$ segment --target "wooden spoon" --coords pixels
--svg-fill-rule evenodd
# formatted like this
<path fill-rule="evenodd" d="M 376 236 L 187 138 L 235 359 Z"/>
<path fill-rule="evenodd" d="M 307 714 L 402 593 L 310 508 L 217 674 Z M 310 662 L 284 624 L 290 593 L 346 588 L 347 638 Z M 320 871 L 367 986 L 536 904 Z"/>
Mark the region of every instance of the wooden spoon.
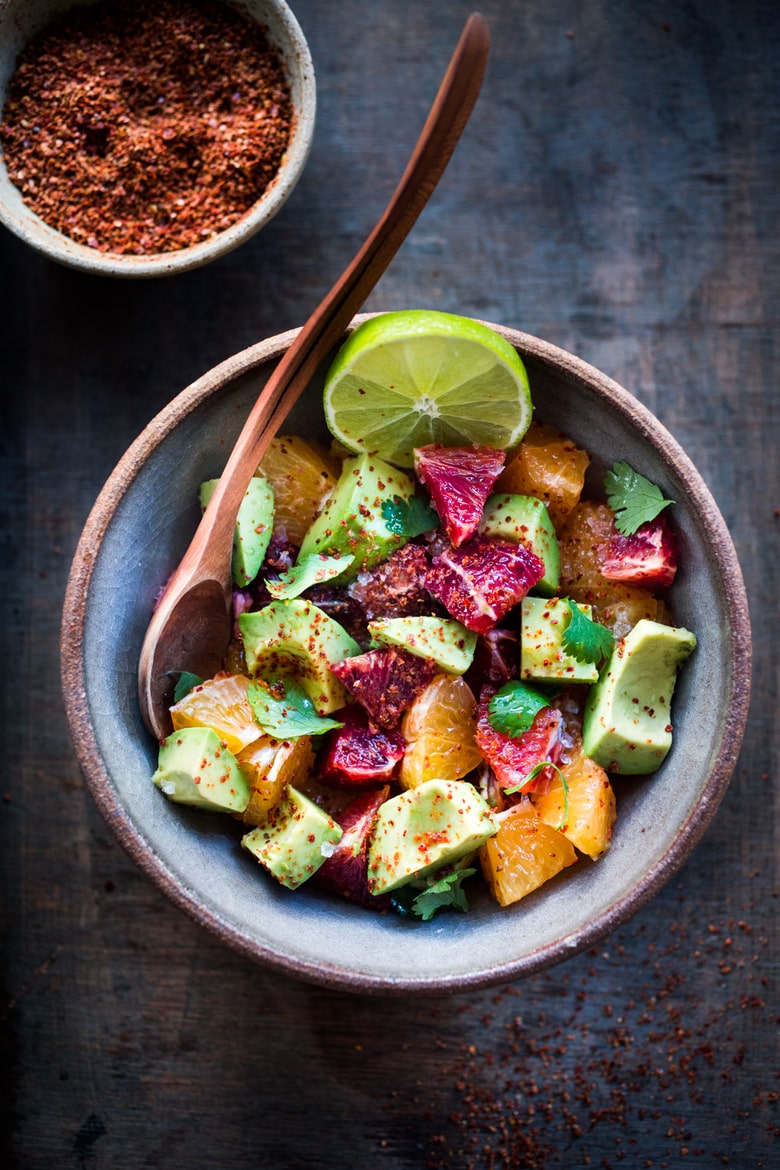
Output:
<path fill-rule="evenodd" d="M 327 352 L 337 343 L 401 245 L 428 200 L 445 169 L 479 94 L 489 48 L 489 32 L 482 17 L 474 13 L 467 21 L 409 163 L 383 215 L 357 255 L 297 335 L 260 394 L 240 434 L 187 552 L 170 578 L 146 632 L 139 663 L 139 699 L 144 722 L 152 734 L 160 740 L 172 730 L 169 712 L 176 674 L 184 669 L 209 678 L 222 667 L 231 634 L 231 552 L 237 512 L 251 479 L 270 442 Z"/>

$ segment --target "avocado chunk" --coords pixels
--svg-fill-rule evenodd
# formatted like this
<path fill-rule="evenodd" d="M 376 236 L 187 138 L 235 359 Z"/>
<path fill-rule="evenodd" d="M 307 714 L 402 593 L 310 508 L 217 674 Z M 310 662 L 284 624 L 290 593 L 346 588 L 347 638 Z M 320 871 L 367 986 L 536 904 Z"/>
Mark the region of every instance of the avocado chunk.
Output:
<path fill-rule="evenodd" d="M 560 582 L 560 554 L 556 532 L 547 508 L 541 499 L 517 494 L 494 494 L 487 499 L 479 529 L 481 534 L 515 543 L 527 544 L 542 561 L 544 566 L 543 578 L 534 586 L 534 592 L 547 596 L 556 592 Z"/>
<path fill-rule="evenodd" d="M 243 587 L 255 578 L 263 563 L 273 531 L 274 507 L 273 487 L 265 477 L 254 475 L 239 508 L 234 536 L 231 566 L 233 583 L 239 587 Z M 218 479 L 211 479 L 201 484 L 200 497 L 201 506 L 204 511 L 218 484 Z"/>
<path fill-rule="evenodd" d="M 368 878 L 370 893 L 377 895 L 394 890 L 410 881 L 454 862 L 478 848 L 498 830 L 498 823 L 488 804 L 469 781 L 432 779 L 381 804 L 369 847 Z"/>
<path fill-rule="evenodd" d="M 269 820 L 246 834 L 242 839 L 242 845 L 284 886 L 294 889 L 310 878 L 324 862 L 330 851 L 329 847 L 335 845 L 344 833 L 339 825 L 311 800 L 290 785 L 283 801 Z"/>
<path fill-rule="evenodd" d="M 616 646 L 598 681 L 590 690 L 585 709 L 583 727 L 583 752 L 608 772 L 630 774 L 648 774 L 658 769 L 672 745 L 671 701 L 679 668 L 696 647 L 696 636 L 685 628 L 667 626 L 642 618 Z"/>
<path fill-rule="evenodd" d="M 274 602 L 258 611 L 241 614 L 237 621 L 243 640 L 248 672 L 270 683 L 286 678 L 295 678 L 300 682 L 318 713 L 323 716 L 345 705 L 350 700 L 347 691 L 331 670 L 332 665 L 362 652 L 360 646 L 338 622 L 307 600 L 298 598 Z"/>
<path fill-rule="evenodd" d="M 299 560 L 313 553 L 336 555 L 352 555 L 354 560 L 337 579 L 341 584 L 355 578 L 359 572 L 382 561 L 408 541 L 409 537 L 403 533 L 403 524 L 387 517 L 383 505 L 392 505 L 396 499 L 404 503 L 415 494 L 415 484 L 411 478 L 382 460 L 366 454 L 357 458 L 345 460 L 340 478 L 323 511 L 315 520 L 306 533 L 299 554 Z"/>
<path fill-rule="evenodd" d="M 589 662 L 580 662 L 563 648 L 563 636 L 571 618 L 567 598 L 546 598 L 526 596 L 521 605 L 520 678 L 541 681 L 596 682 L 599 676 L 597 666 Z M 592 615 L 592 607 L 581 603 L 580 608 L 589 619 Z"/>
<path fill-rule="evenodd" d="M 159 749 L 158 766 L 152 777 L 153 782 L 171 801 L 209 810 L 242 813 L 250 800 L 250 789 L 234 755 L 227 749 L 217 733 L 209 727 L 186 727 L 173 732 L 164 740 Z"/>
<path fill-rule="evenodd" d="M 455 620 L 429 616 L 408 616 L 397 618 L 371 621 L 367 624 L 369 632 L 375 641 L 382 644 L 401 647 L 418 656 L 432 660 L 445 672 L 455 675 L 462 675 L 471 666 L 477 641 L 477 635 Z"/>

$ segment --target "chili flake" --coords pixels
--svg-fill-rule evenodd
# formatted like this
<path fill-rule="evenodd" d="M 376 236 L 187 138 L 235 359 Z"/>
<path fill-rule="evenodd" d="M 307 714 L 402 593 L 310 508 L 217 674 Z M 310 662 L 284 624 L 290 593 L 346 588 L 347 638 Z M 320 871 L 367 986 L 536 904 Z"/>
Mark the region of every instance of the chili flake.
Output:
<path fill-rule="evenodd" d="M 174 251 L 205 241 L 240 220 L 261 197 L 278 172 L 295 121 L 285 70 L 263 29 L 220 0 L 107 0 L 61 14 L 27 45 L 18 60 L 0 122 L 0 143 L 8 173 L 28 206 L 46 222 L 75 241 L 103 252 L 138 255 Z"/>

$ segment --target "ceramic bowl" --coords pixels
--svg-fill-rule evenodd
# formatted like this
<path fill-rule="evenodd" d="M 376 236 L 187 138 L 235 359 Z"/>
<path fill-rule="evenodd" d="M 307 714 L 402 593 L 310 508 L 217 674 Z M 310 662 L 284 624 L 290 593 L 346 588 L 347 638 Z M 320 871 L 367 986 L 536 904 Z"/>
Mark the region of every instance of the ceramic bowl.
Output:
<path fill-rule="evenodd" d="M 693 849 L 716 811 L 733 769 L 744 728 L 750 685 L 750 626 L 740 570 L 726 526 L 701 477 L 667 430 L 623 388 L 579 359 L 532 336 L 493 326 L 516 347 L 526 364 L 538 417 L 561 428 L 592 454 L 593 487 L 616 458 L 625 459 L 672 498 L 682 564 L 672 592 L 676 622 L 695 630 L 699 645 L 681 673 L 674 701 L 675 740 L 671 753 L 654 777 L 616 779 L 618 819 L 610 851 L 595 864 L 585 860 L 511 908 L 500 909 L 487 894 L 471 897 L 471 912 L 440 914 L 429 923 L 373 913 L 308 887 L 294 893 L 276 884 L 239 845 L 240 828 L 228 818 L 173 805 L 150 783 L 157 753 L 137 710 L 136 675 L 139 650 L 156 594 L 182 555 L 199 518 L 198 485 L 219 471 L 250 407 L 293 334 L 283 334 L 253 346 L 215 368 L 185 390 L 153 420 L 118 464 L 95 504 L 75 555 L 64 609 L 62 653 L 65 702 L 75 747 L 84 774 L 101 811 L 131 856 L 171 900 L 230 946 L 272 968 L 313 982 L 370 993 L 419 992 L 442 994 L 516 979 L 571 957 L 625 921 L 667 881 Z M 284 432 L 327 439 L 321 408 L 322 370 L 292 413 Z"/>
<path fill-rule="evenodd" d="M 278 175 L 255 205 L 235 224 L 204 242 L 177 251 L 139 256 L 101 252 L 76 242 L 47 224 L 26 206 L 17 187 L 11 182 L 0 153 L 0 221 L 24 241 L 58 262 L 93 273 L 124 277 L 146 277 L 173 274 L 201 266 L 233 250 L 260 230 L 282 207 L 301 176 L 309 154 L 315 124 L 316 92 L 314 69 L 306 40 L 296 19 L 284 0 L 236 0 L 235 6 L 266 29 L 285 66 L 295 112 L 293 135 Z M 0 111 L 17 58 L 27 41 L 61 11 L 74 7 L 74 0 L 1 0 L 0 5 Z M 96 0 L 80 0 L 91 4 Z"/>

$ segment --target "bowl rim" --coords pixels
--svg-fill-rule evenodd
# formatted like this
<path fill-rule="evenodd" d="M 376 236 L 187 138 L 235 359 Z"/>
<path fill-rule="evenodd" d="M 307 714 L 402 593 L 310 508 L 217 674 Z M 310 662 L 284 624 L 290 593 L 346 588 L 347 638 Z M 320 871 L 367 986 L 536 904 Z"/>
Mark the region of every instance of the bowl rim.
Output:
<path fill-rule="evenodd" d="M 259 3 L 267 8 L 289 39 L 291 52 L 285 52 L 272 28 L 268 28 L 269 38 L 281 57 L 289 83 L 300 88 L 300 100 L 294 103 L 294 117 L 291 138 L 278 171 L 261 196 L 243 216 L 229 227 L 204 241 L 179 250 L 139 255 L 97 251 L 79 243 L 52 226 L 26 205 L 8 175 L 3 155 L 0 150 L 0 223 L 20 239 L 50 259 L 69 267 L 93 274 L 129 278 L 164 276 L 192 270 L 227 254 L 252 237 L 280 211 L 300 179 L 310 155 L 314 134 L 317 101 L 315 72 L 309 46 L 298 20 L 285 0 L 232 0 L 230 5 L 258 24 L 263 19 L 254 13 L 254 6 Z M 0 6 L 0 18 L 12 19 L 12 10 L 3 11 L 5 1 Z M 58 6 L 58 10 L 79 5 L 79 0 L 72 0 L 72 4 Z M 0 91 L 0 110 L 5 95 Z M 97 0 L 80 0 L 91 4 Z"/>
<path fill-rule="evenodd" d="M 627 921 L 663 887 L 697 846 L 724 796 L 736 764 L 748 716 L 751 686 L 752 642 L 749 610 L 743 577 L 731 536 L 715 501 L 695 466 L 665 426 L 625 388 L 577 356 L 537 337 L 504 326 L 483 322 L 519 349 L 521 357 L 538 358 L 580 379 L 585 378 L 598 397 L 623 412 L 653 446 L 663 442 L 664 456 L 683 481 L 711 541 L 722 584 L 731 631 L 730 650 L 731 699 L 713 765 L 698 802 L 659 861 L 630 892 L 595 919 L 553 943 L 485 971 L 431 979 L 410 977 L 389 978 L 269 952 L 214 910 L 205 907 L 181 885 L 137 829 L 121 802 L 102 760 L 90 720 L 82 646 L 88 594 L 99 547 L 119 505 L 149 456 L 182 420 L 229 381 L 281 356 L 300 330 L 295 328 L 262 340 L 222 361 L 179 393 L 150 422 L 122 456 L 100 492 L 88 516 L 74 554 L 63 604 L 60 649 L 61 677 L 65 709 L 76 757 L 100 812 L 129 856 L 173 903 L 235 951 L 270 969 L 333 989 L 381 995 L 406 993 L 441 995 L 505 983 L 539 972 L 583 951 Z M 350 330 L 376 313 L 363 313 L 352 319 Z"/>

